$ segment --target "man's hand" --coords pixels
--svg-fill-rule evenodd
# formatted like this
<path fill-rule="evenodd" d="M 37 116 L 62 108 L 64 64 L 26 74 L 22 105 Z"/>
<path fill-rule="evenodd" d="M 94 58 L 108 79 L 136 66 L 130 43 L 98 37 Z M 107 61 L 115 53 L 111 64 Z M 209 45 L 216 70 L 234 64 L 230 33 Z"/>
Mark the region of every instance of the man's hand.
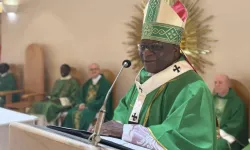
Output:
<path fill-rule="evenodd" d="M 81 110 L 85 109 L 85 104 L 80 104 L 78 108 L 79 111 L 83 111 Z"/>
<path fill-rule="evenodd" d="M 218 129 L 216 130 L 217 138 L 218 139 L 222 138 L 221 137 L 220 134 L 220 130 Z"/>
<path fill-rule="evenodd" d="M 102 123 L 101 132 L 100 134 L 106 136 L 111 136 L 119 138 L 121 138 L 123 133 L 123 124 L 119 123 L 115 121 L 111 121 L 107 122 L 103 124 Z M 94 126 L 91 130 L 90 128 L 90 132 L 94 132 Z"/>
<path fill-rule="evenodd" d="M 51 96 L 45 96 L 44 101 L 46 101 L 50 100 Z"/>

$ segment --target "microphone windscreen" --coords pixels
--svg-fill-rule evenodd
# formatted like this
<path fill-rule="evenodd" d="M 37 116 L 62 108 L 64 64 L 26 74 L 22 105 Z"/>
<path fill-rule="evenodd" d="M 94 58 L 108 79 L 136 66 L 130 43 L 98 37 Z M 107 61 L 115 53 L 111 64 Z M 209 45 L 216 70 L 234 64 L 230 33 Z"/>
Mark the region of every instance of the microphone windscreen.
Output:
<path fill-rule="evenodd" d="M 131 61 L 129 60 L 124 60 L 122 64 L 125 68 L 129 68 L 131 65 Z"/>

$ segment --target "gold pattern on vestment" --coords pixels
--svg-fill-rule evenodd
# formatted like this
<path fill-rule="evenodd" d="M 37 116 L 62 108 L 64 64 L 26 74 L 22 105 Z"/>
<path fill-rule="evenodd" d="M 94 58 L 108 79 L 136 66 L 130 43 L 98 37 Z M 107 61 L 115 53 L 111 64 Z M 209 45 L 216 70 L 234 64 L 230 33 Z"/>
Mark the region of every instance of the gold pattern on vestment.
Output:
<path fill-rule="evenodd" d="M 80 127 L 80 122 L 81 114 L 80 116 L 81 112 L 82 111 L 77 111 L 74 113 L 73 114 L 74 118 L 73 116 L 74 120 L 75 129 L 79 129 Z"/>
<path fill-rule="evenodd" d="M 87 104 L 95 100 L 96 98 L 97 92 L 99 88 L 99 84 L 95 85 L 90 85 L 88 91 L 86 102 L 86 104 Z"/>

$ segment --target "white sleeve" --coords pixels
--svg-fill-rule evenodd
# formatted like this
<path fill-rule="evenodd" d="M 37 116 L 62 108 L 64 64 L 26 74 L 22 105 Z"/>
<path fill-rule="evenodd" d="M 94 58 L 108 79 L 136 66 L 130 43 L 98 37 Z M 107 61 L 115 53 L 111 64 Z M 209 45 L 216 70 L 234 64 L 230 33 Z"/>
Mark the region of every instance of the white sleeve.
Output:
<path fill-rule="evenodd" d="M 231 143 L 235 142 L 235 140 L 236 140 L 234 136 L 231 135 L 224 131 L 225 130 L 220 129 L 220 134 L 221 138 L 222 138 L 228 142 L 228 143 L 233 144 Z"/>

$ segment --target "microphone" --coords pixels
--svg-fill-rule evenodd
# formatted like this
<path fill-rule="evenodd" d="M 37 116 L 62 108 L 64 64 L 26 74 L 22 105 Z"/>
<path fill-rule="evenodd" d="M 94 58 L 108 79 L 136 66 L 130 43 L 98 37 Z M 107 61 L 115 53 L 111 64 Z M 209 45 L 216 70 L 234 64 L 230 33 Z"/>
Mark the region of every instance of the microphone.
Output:
<path fill-rule="evenodd" d="M 124 67 L 125 68 L 129 68 L 131 65 L 131 61 L 129 60 L 124 60 L 122 64 Z"/>
<path fill-rule="evenodd" d="M 122 66 L 110 88 L 106 95 L 104 102 L 99 112 L 96 124 L 94 130 L 93 134 L 90 136 L 88 140 L 93 144 L 96 146 L 98 145 L 98 144 L 101 140 L 100 136 L 100 132 L 102 124 L 104 121 L 106 110 L 106 104 L 110 94 L 116 82 L 124 68 L 129 68 L 131 65 L 131 61 L 127 60 L 124 60 L 122 64 Z"/>

